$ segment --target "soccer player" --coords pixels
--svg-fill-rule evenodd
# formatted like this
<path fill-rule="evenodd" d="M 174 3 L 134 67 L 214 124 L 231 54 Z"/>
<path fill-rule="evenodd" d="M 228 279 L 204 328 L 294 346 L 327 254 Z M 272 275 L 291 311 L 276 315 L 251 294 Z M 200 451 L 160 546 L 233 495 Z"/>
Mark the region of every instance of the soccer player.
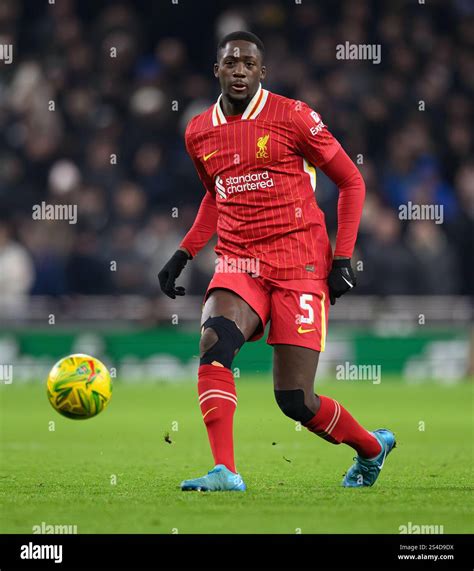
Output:
<path fill-rule="evenodd" d="M 344 476 L 343 485 L 347 487 L 372 486 L 377 479 L 386 457 L 396 444 L 394 434 L 385 428 L 369 432 L 336 400 L 314 393 L 314 381 L 320 353 L 325 346 L 329 305 L 356 285 L 351 262 L 365 195 L 365 185 L 357 168 L 324 124 L 319 114 L 303 103 L 266 91 L 261 84 L 266 74 L 263 42 L 254 34 L 239 31 L 226 35 L 218 45 L 214 74 L 219 80 L 222 92 L 215 104 L 189 122 L 185 136 L 186 147 L 206 191 L 194 223 L 175 253 L 159 273 L 160 289 L 171 298 L 185 294 L 184 288 L 174 284 L 184 267 L 208 242 L 217 231 L 218 264 L 205 296 L 202 316 L 198 381 L 199 402 L 215 463 L 207 475 L 181 482 L 181 490 L 224 491 L 244 491 L 246 487 L 235 466 L 233 442 L 233 419 L 238 400 L 231 366 L 234 357 L 245 342 L 259 340 L 270 320 L 268 343 L 274 347 L 274 395 L 283 413 L 334 445 L 344 443 L 357 451 L 354 463 Z M 316 167 L 320 168 L 339 188 L 337 234 L 334 255 L 327 234 L 324 217 L 315 200 Z"/>

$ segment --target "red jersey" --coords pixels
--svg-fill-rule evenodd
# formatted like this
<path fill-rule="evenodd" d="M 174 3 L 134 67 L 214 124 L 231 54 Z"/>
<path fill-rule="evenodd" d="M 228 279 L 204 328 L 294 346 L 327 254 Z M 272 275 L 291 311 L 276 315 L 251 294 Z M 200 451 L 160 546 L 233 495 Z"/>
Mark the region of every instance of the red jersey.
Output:
<path fill-rule="evenodd" d="M 276 279 L 326 279 L 333 259 L 323 214 L 315 199 L 316 167 L 322 167 L 332 159 L 341 147 L 323 123 L 319 115 L 304 103 L 269 92 L 260 86 L 242 116 L 226 119 L 220 105 L 222 94 L 214 105 L 190 121 L 185 136 L 187 150 L 206 189 L 215 200 L 217 211 L 217 245 L 215 250 L 218 255 L 248 260 L 258 260 L 260 275 Z M 181 245 L 189 248 L 185 237 Z M 212 236 L 206 235 L 206 241 Z"/>

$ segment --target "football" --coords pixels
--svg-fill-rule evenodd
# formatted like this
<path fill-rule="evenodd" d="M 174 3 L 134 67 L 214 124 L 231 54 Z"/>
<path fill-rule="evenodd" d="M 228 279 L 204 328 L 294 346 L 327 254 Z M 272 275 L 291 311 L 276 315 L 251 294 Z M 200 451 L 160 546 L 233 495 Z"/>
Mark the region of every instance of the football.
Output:
<path fill-rule="evenodd" d="M 47 381 L 47 395 L 52 406 L 62 415 L 68 418 L 80 420 L 94 417 L 107 407 L 111 399 L 112 393 L 112 382 L 109 371 L 101 361 L 91 356 L 83 354 L 73 354 L 59 360 L 50 371 Z"/>

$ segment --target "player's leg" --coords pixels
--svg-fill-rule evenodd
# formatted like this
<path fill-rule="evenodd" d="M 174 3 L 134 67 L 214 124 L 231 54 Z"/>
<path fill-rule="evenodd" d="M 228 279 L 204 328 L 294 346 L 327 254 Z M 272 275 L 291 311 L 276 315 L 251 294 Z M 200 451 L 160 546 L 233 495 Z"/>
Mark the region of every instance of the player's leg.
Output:
<path fill-rule="evenodd" d="M 275 397 L 280 408 L 288 416 L 294 420 L 298 421 L 312 432 L 332 443 L 337 444 L 344 443 L 352 447 L 363 457 L 372 458 L 380 453 L 381 447 L 376 437 L 360 425 L 340 403 L 328 397 L 314 394 L 314 381 L 320 352 L 304 347 L 289 345 L 274 345 L 274 383 Z"/>
<path fill-rule="evenodd" d="M 284 288 L 277 288 L 272 292 L 271 307 L 272 320 L 268 343 L 274 346 L 274 383 L 276 400 L 283 412 L 288 416 L 299 422 L 312 432 L 334 444 L 346 443 L 357 451 L 358 457 L 344 479 L 344 485 L 353 486 L 372 485 L 377 478 L 386 456 L 395 445 L 394 435 L 389 431 L 381 429 L 372 433 L 367 430 L 338 402 L 332 398 L 314 394 L 314 383 L 319 357 L 319 352 L 324 349 L 328 310 L 327 283 L 312 283 L 310 292 L 304 293 Z"/>
<path fill-rule="evenodd" d="M 314 417 L 319 407 L 319 398 L 314 392 L 314 383 L 319 357 L 319 352 L 308 348 L 289 345 L 274 345 L 273 370 L 274 392 L 277 403 L 284 414 L 303 425 Z"/>
<path fill-rule="evenodd" d="M 212 291 L 205 304 L 202 317 L 200 348 L 200 366 L 198 372 L 198 388 L 200 407 L 207 430 L 215 464 L 222 464 L 235 473 L 233 438 L 233 418 L 237 403 L 236 388 L 231 368 L 233 359 L 242 346 L 253 334 L 260 324 L 260 318 L 250 306 L 239 296 L 229 290 L 217 289 Z"/>
<path fill-rule="evenodd" d="M 246 487 L 235 468 L 233 438 L 233 418 L 237 403 L 237 399 L 234 380 L 231 368 L 233 359 L 245 341 L 258 339 L 262 335 L 269 313 L 269 299 L 267 294 L 258 282 L 245 274 L 216 275 L 211 282 L 203 312 L 201 325 L 200 364 L 198 372 L 198 389 L 200 405 L 216 467 L 205 476 L 182 482 L 182 490 L 222 491 L 243 491 Z"/>

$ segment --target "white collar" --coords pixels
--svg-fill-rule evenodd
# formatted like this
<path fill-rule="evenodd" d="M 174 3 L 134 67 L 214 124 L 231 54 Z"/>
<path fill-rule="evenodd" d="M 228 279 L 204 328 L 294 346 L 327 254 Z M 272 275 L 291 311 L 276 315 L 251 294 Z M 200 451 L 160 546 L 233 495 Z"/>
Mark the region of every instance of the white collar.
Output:
<path fill-rule="evenodd" d="M 252 120 L 257 117 L 264 107 L 268 97 L 269 92 L 261 87 L 261 83 L 256 93 L 247 106 L 242 116 L 241 120 Z M 220 104 L 222 97 L 222 92 L 214 105 L 212 113 L 212 120 L 213 126 L 218 126 L 227 123 L 227 121 Z"/>

